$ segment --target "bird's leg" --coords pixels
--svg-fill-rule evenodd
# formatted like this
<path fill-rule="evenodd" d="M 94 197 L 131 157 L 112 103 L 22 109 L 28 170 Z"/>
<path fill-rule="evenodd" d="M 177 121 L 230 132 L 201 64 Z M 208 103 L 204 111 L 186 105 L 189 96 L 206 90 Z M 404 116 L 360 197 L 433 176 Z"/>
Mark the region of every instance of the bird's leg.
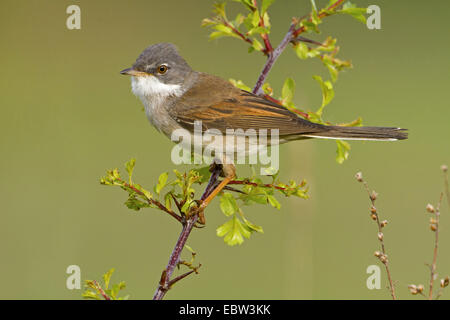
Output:
<path fill-rule="evenodd" d="M 235 176 L 235 169 L 234 165 L 230 164 L 224 164 L 222 169 L 224 176 L 224 178 L 214 190 L 208 195 L 206 199 L 203 200 L 201 206 L 200 204 L 200 209 L 203 209 L 207 207 L 214 197 L 216 197 L 222 190 Z"/>
<path fill-rule="evenodd" d="M 208 196 L 203 200 L 198 209 L 199 219 L 199 223 L 205 224 L 204 210 L 209 204 L 222 190 L 229 182 L 235 178 L 235 172 L 236 170 L 234 164 L 222 164 L 222 171 L 224 178 L 209 194 L 204 194 Z"/>

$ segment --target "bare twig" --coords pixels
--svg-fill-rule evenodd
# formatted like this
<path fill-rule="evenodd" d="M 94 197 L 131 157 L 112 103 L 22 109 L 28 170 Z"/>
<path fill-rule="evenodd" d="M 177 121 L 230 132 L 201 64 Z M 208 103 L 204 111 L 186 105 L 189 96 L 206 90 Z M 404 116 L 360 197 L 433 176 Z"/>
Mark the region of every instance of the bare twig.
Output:
<path fill-rule="evenodd" d="M 438 204 L 436 208 L 430 205 L 427 206 L 427 210 L 435 216 L 431 219 L 431 223 L 430 225 L 431 229 L 435 234 L 435 238 L 433 254 L 433 260 L 430 266 L 430 279 L 428 299 L 431 300 L 433 299 L 433 286 L 436 276 L 436 268 L 438 252 L 439 234 L 439 226 L 440 208 L 444 194 L 441 192 L 440 198 Z"/>
<path fill-rule="evenodd" d="M 449 188 L 448 173 L 448 166 L 446 165 L 442 165 L 441 168 L 444 174 L 444 188 L 446 195 L 447 203 L 450 208 L 450 192 Z"/>
<path fill-rule="evenodd" d="M 363 180 L 361 171 L 356 174 L 356 179 L 363 184 L 371 202 L 371 206 L 370 210 L 371 214 L 371 218 L 377 223 L 378 231 L 378 239 L 380 243 L 381 248 L 381 252 L 377 251 L 375 252 L 375 256 L 384 264 L 386 271 L 389 283 L 389 289 L 393 300 L 397 299 L 395 291 L 395 287 L 392 279 L 391 274 L 389 267 L 389 262 L 385 247 L 384 240 L 384 235 L 382 231 L 383 227 L 387 224 L 387 220 L 380 221 L 379 215 L 375 206 L 375 202 L 377 198 L 377 194 L 375 191 L 371 192 L 366 181 Z"/>

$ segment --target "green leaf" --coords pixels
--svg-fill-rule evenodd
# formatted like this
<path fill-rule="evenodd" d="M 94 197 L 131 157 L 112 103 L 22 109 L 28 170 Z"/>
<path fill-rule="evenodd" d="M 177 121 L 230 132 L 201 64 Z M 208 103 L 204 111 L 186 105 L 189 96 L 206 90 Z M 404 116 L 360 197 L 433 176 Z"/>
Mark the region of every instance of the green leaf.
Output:
<path fill-rule="evenodd" d="M 337 146 L 337 154 L 336 159 L 337 163 L 341 164 L 347 159 L 349 155 L 350 145 L 348 142 L 340 140 L 336 140 Z"/>
<path fill-rule="evenodd" d="M 230 216 L 236 212 L 237 212 L 239 208 L 237 204 L 236 200 L 232 194 L 230 193 L 225 193 L 221 196 L 220 201 L 220 207 L 222 211 L 226 216 Z"/>
<path fill-rule="evenodd" d="M 255 231 L 259 233 L 263 233 L 263 228 L 260 226 L 256 225 L 252 223 L 244 217 L 242 215 L 242 218 L 246 225 L 251 231 Z"/>
<path fill-rule="evenodd" d="M 217 24 L 217 22 L 212 20 L 208 18 L 206 18 L 202 20 L 201 26 L 204 27 L 215 25 Z"/>
<path fill-rule="evenodd" d="M 86 290 L 82 295 L 83 298 L 90 299 L 101 300 L 101 298 L 95 293 L 90 290 Z"/>
<path fill-rule="evenodd" d="M 313 76 L 314 79 L 319 82 L 320 85 L 322 90 L 322 104 L 318 111 L 316 113 L 321 117 L 324 107 L 330 103 L 334 97 L 334 91 L 332 83 L 329 81 L 323 81 L 321 77 L 316 75 L 317 76 Z"/>
<path fill-rule="evenodd" d="M 133 171 L 135 166 L 136 161 L 133 157 L 132 159 L 131 159 L 125 164 L 127 173 L 128 173 L 129 179 L 129 181 L 131 185 Z"/>
<path fill-rule="evenodd" d="M 258 26 L 259 27 L 255 27 L 251 29 L 247 32 L 247 35 L 251 36 L 257 34 L 269 33 L 267 32 L 270 31 L 266 28 Z"/>
<path fill-rule="evenodd" d="M 295 81 L 291 78 L 287 78 L 284 83 L 283 87 L 282 88 L 282 100 L 283 104 L 286 104 L 291 103 L 294 95 L 295 87 Z"/>
<path fill-rule="evenodd" d="M 271 205 L 271 206 L 276 208 L 279 209 L 281 208 L 281 205 L 276 198 L 272 195 L 267 195 L 267 199 L 268 201 Z"/>
<path fill-rule="evenodd" d="M 161 174 L 158 179 L 158 184 L 156 185 L 155 192 L 159 195 L 161 191 L 166 185 L 168 178 L 168 172 L 165 172 Z"/>
<path fill-rule="evenodd" d="M 303 60 L 308 58 L 309 49 L 307 45 L 303 42 L 299 42 L 294 48 L 297 55 L 300 59 L 304 59 Z"/>
<path fill-rule="evenodd" d="M 210 168 L 209 166 L 205 166 L 195 170 L 199 173 L 199 174 L 201 178 L 200 178 L 199 182 L 203 183 L 208 181 L 209 180 L 211 175 Z"/>
<path fill-rule="evenodd" d="M 191 204 L 195 202 L 191 199 L 187 199 L 183 206 L 182 206 L 181 210 L 183 213 L 187 213 L 190 208 Z"/>
<path fill-rule="evenodd" d="M 253 39 L 252 46 L 251 48 L 254 50 L 258 51 L 262 51 L 264 48 L 262 44 L 257 39 Z"/>
<path fill-rule="evenodd" d="M 268 10 L 269 6 L 271 6 L 274 2 L 276 0 L 262 0 L 261 8 L 261 12 L 264 13 Z"/>
<path fill-rule="evenodd" d="M 143 208 L 148 207 L 150 207 L 150 204 L 147 202 L 145 202 L 137 198 L 135 194 L 130 194 L 129 197 L 125 203 L 125 204 L 128 208 L 133 210 L 138 211 Z"/>
<path fill-rule="evenodd" d="M 223 2 L 219 3 L 215 3 L 214 5 L 214 9 L 213 11 L 219 16 L 226 19 L 225 9 L 226 3 L 226 2 Z"/>
<path fill-rule="evenodd" d="M 255 9 L 255 7 L 252 2 L 251 0 L 234 0 L 235 2 L 239 2 L 243 4 L 245 6 L 251 11 Z"/>
<path fill-rule="evenodd" d="M 336 12 L 350 15 L 356 19 L 357 20 L 365 24 L 366 23 L 366 19 L 365 15 L 367 10 L 366 8 L 359 8 L 354 4 L 349 1 L 344 4 L 342 9 Z"/>
<path fill-rule="evenodd" d="M 108 289 L 109 287 L 109 285 L 111 277 L 115 270 L 116 269 L 112 268 L 110 270 L 103 275 L 103 280 L 105 285 L 105 289 Z"/>
<path fill-rule="evenodd" d="M 243 90 L 250 92 L 251 92 L 251 88 L 243 83 L 241 80 L 229 79 L 230 83 L 231 83 L 236 87 Z"/>
<path fill-rule="evenodd" d="M 218 24 L 213 27 L 213 29 L 214 29 L 218 31 L 225 33 L 223 34 L 231 35 L 233 34 L 233 30 L 229 27 L 222 24 Z"/>
<path fill-rule="evenodd" d="M 190 250 L 190 252 L 195 254 L 195 251 L 189 246 L 185 244 L 184 246 L 189 252 Z"/>
<path fill-rule="evenodd" d="M 237 244 L 243 244 L 244 238 L 250 238 L 251 232 L 247 228 L 243 226 L 240 220 L 234 214 L 233 218 L 218 228 L 217 228 L 216 232 L 219 237 L 224 237 L 224 240 L 228 245 L 233 246 Z"/>

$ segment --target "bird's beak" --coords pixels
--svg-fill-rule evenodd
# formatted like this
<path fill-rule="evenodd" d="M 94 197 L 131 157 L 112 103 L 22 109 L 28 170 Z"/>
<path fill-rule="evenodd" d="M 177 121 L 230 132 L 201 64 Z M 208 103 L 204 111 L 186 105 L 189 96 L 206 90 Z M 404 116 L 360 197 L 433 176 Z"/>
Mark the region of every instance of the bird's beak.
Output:
<path fill-rule="evenodd" d="M 151 75 L 151 74 L 144 72 L 136 70 L 132 68 L 128 68 L 121 71 L 120 74 L 124 75 L 137 76 L 147 76 Z"/>

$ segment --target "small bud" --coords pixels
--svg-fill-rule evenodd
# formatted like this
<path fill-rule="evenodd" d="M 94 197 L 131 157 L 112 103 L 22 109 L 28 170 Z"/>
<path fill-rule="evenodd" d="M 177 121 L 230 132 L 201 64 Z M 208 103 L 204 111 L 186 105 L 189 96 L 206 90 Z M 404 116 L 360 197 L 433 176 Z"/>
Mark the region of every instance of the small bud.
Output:
<path fill-rule="evenodd" d="M 418 289 L 416 285 L 409 285 L 408 288 L 411 294 L 416 295 L 419 293 Z"/>
<path fill-rule="evenodd" d="M 435 232 L 437 229 L 437 225 L 435 224 L 431 224 L 430 227 L 431 230 Z"/>
<path fill-rule="evenodd" d="M 417 289 L 418 293 L 422 293 L 424 289 L 424 286 L 421 284 L 420 283 L 417 287 Z"/>
<path fill-rule="evenodd" d="M 358 182 L 362 182 L 363 181 L 362 177 L 362 173 L 361 172 L 357 172 L 359 173 L 356 173 L 355 177 Z"/>
<path fill-rule="evenodd" d="M 371 213 L 377 213 L 377 211 L 376 207 L 372 206 L 371 207 L 370 209 Z"/>
<path fill-rule="evenodd" d="M 380 261 L 384 264 L 386 264 L 388 262 L 387 255 L 383 254 L 380 258 Z"/>
<path fill-rule="evenodd" d="M 384 236 L 382 232 L 379 232 L 378 234 L 378 238 L 381 242 L 382 241 Z"/>
<path fill-rule="evenodd" d="M 382 255 L 383 254 L 379 251 L 376 251 L 374 254 L 374 256 L 378 257 L 379 259 Z"/>
<path fill-rule="evenodd" d="M 430 217 L 430 224 L 436 224 L 437 222 L 437 220 L 436 219 L 432 217 L 431 219 Z"/>
<path fill-rule="evenodd" d="M 376 221 L 377 219 L 377 215 L 375 214 L 371 214 L 371 216 L 372 220 Z"/>
<path fill-rule="evenodd" d="M 388 221 L 387 220 L 383 220 L 380 224 L 382 228 L 386 226 L 388 223 Z"/>
<path fill-rule="evenodd" d="M 435 211 L 435 209 L 433 205 L 429 204 L 426 206 L 426 210 L 430 213 L 434 213 Z"/>
<path fill-rule="evenodd" d="M 371 196 L 370 194 L 370 198 L 373 202 L 374 201 L 377 199 L 378 195 L 375 191 L 372 191 Z"/>
<path fill-rule="evenodd" d="M 449 276 L 447 276 L 443 279 L 441 279 L 440 284 L 441 287 L 444 288 L 448 286 L 450 282 L 450 280 Z"/>
<path fill-rule="evenodd" d="M 443 172 L 447 172 L 448 170 L 448 166 L 447 165 L 443 165 L 442 164 L 441 169 Z"/>

